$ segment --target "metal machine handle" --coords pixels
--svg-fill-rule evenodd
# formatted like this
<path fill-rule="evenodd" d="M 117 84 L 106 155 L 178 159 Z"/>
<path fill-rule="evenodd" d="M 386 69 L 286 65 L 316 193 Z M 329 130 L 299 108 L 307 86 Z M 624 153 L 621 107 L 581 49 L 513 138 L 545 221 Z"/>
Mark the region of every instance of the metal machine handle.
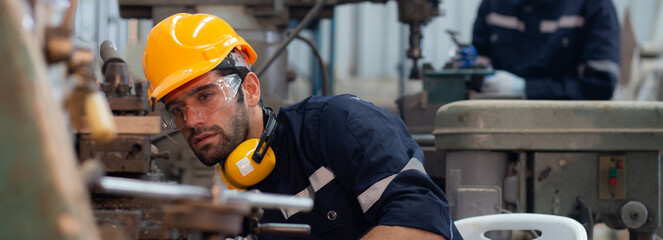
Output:
<path fill-rule="evenodd" d="M 117 49 L 113 42 L 111 41 L 105 40 L 107 41 L 103 41 L 100 47 L 100 55 L 103 61 L 102 69 L 101 69 L 103 74 L 107 73 L 106 72 L 107 66 L 110 63 L 121 63 L 126 65 L 125 61 L 119 56 Z"/>
<path fill-rule="evenodd" d="M 203 187 L 197 186 L 174 184 L 158 182 L 152 182 L 140 180 L 105 176 L 106 177 L 101 177 L 98 183 L 99 191 L 111 194 L 135 196 L 168 199 L 211 199 L 212 195 L 208 189 Z"/>
<path fill-rule="evenodd" d="M 258 224 L 258 226 L 253 229 L 253 234 L 275 235 L 284 236 L 309 236 L 311 231 L 310 225 L 306 224 L 294 224 L 272 223 L 267 223 L 265 224 Z"/>
<path fill-rule="evenodd" d="M 148 197 L 166 199 L 212 199 L 213 195 L 211 191 L 205 187 L 157 182 L 153 182 L 131 179 L 105 176 L 100 178 L 97 185 L 100 192 L 112 194 Z M 268 209 L 275 209 L 286 208 L 290 210 L 301 211 L 310 211 L 313 207 L 313 199 L 295 197 L 288 195 L 266 193 L 240 192 L 226 189 L 221 191 L 222 201 L 233 202 L 242 202 L 247 203 L 253 207 L 258 207 Z"/>
<path fill-rule="evenodd" d="M 313 209 L 313 199 L 294 197 L 289 195 L 266 193 L 243 192 L 239 192 L 232 190 L 226 190 L 221 193 L 227 195 L 227 201 L 235 201 L 248 202 L 251 206 L 269 209 L 275 209 L 286 208 L 290 210 L 307 212 Z"/>

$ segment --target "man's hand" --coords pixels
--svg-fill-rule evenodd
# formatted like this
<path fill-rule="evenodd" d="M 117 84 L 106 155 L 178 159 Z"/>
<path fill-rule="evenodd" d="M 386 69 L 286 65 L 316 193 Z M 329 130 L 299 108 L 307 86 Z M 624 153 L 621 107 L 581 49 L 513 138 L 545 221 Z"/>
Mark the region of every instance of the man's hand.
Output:
<path fill-rule="evenodd" d="M 426 231 L 414 228 L 399 226 L 384 226 L 380 225 L 375 227 L 369 231 L 366 235 L 361 238 L 363 240 L 374 240 L 395 239 L 410 239 L 433 240 L 447 240 L 444 236 L 439 235 Z"/>
<path fill-rule="evenodd" d="M 501 70 L 497 70 L 494 75 L 486 76 L 483 83 L 482 88 L 482 92 L 499 94 L 500 95 L 524 95 L 525 83 L 524 79 L 509 72 Z"/>

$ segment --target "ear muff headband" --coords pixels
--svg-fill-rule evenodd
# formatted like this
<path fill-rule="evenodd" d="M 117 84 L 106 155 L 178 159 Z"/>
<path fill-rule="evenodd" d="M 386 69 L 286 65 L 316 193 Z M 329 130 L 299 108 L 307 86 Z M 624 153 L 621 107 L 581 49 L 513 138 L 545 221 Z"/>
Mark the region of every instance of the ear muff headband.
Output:
<path fill-rule="evenodd" d="M 271 110 L 272 109 L 267 107 L 263 107 L 264 115 L 268 116 L 268 120 L 262 135 L 258 144 L 255 149 L 252 159 L 258 163 L 260 163 L 264 157 L 267 150 L 271 144 L 273 139 L 273 135 L 277 124 L 276 118 L 276 114 Z M 267 147 L 263 148 L 263 146 L 264 145 Z"/>
<path fill-rule="evenodd" d="M 231 152 L 223 165 L 222 176 L 226 182 L 231 188 L 243 189 L 256 184 L 263 180 L 273 171 L 275 164 L 275 155 L 273 151 L 270 147 L 277 124 L 276 115 L 270 108 L 263 108 L 264 115 L 268 117 L 267 123 L 260 139 L 255 138 L 246 140 L 240 144 Z"/>

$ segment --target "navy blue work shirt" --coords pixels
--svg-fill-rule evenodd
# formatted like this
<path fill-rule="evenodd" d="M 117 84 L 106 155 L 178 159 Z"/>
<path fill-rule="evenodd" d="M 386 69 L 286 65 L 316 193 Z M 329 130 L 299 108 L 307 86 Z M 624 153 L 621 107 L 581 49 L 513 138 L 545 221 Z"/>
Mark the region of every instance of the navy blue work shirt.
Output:
<path fill-rule="evenodd" d="M 611 0 L 483 0 L 479 8 L 473 31 L 473 43 L 479 55 L 489 57 L 494 68 L 507 71 L 526 79 L 525 94 L 528 99 L 597 100 L 610 99 L 619 75 L 620 29 L 614 5 Z"/>
<path fill-rule="evenodd" d="M 295 195 L 314 199 L 314 208 L 310 213 L 286 210 L 266 210 L 261 223 L 302 223 L 311 225 L 312 233 L 309 239 L 358 239 L 376 225 L 412 227 L 442 235 L 451 240 L 462 239 L 450 216 L 448 201 L 439 187 L 434 184 L 423 168 L 424 155 L 421 149 L 412 138 L 401 118 L 352 95 L 341 95 L 330 97 L 310 97 L 292 106 L 280 108 L 274 142 L 271 146 L 276 156 L 275 169 L 267 178 L 251 188 L 265 192 Z M 260 236 L 260 239 L 292 239 L 292 237 Z"/>

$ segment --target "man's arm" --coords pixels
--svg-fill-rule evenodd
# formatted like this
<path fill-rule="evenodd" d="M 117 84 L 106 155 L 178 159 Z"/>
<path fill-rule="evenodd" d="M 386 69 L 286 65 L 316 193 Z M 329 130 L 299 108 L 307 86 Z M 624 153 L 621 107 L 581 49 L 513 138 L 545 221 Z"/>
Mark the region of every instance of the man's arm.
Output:
<path fill-rule="evenodd" d="M 354 195 L 356 205 L 363 214 L 363 219 L 371 226 L 399 226 L 403 229 L 420 229 L 456 240 L 462 239 L 454 225 L 449 213 L 449 206 L 443 192 L 439 189 L 425 172 L 423 165 L 423 152 L 413 139 L 402 121 L 399 117 L 358 98 L 347 95 L 335 97 L 322 108 L 318 127 L 327 131 L 317 130 L 320 135 L 313 139 L 326 139 L 323 144 L 313 142 L 320 147 L 320 157 L 336 176 L 336 180 L 347 191 Z M 421 208 L 426 207 L 425 211 L 412 210 Z"/>
<path fill-rule="evenodd" d="M 489 53 L 490 49 L 489 39 L 490 31 L 486 21 L 486 16 L 489 10 L 489 4 L 488 0 L 483 0 L 478 9 L 477 15 L 473 27 L 472 40 L 472 44 L 476 48 L 479 55 L 481 63 L 490 62 L 489 58 L 485 57 Z"/>
<path fill-rule="evenodd" d="M 426 231 L 414 228 L 398 226 L 384 226 L 380 225 L 382 226 L 377 226 L 370 230 L 366 235 L 361 238 L 363 240 L 377 240 L 400 239 L 410 239 L 433 240 L 445 240 L 447 239 L 443 236 Z"/>

